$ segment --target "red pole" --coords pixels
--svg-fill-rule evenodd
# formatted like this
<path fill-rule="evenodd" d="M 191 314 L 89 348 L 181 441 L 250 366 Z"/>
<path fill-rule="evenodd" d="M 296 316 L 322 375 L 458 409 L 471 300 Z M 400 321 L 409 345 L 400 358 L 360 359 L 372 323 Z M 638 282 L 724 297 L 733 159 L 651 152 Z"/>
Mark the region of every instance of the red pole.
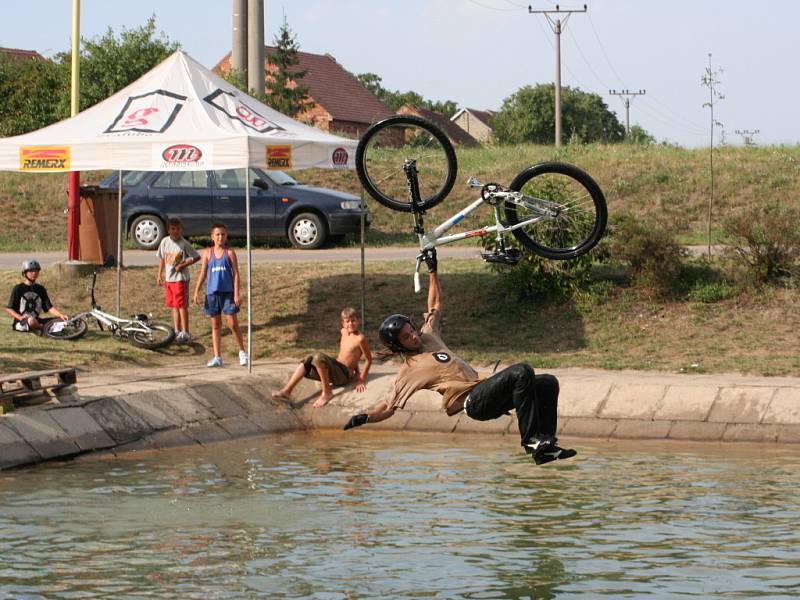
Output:
<path fill-rule="evenodd" d="M 80 172 L 70 172 L 68 175 L 68 191 L 67 224 L 67 255 L 68 260 L 78 260 L 80 253 L 80 237 L 79 233 L 80 215 Z"/>

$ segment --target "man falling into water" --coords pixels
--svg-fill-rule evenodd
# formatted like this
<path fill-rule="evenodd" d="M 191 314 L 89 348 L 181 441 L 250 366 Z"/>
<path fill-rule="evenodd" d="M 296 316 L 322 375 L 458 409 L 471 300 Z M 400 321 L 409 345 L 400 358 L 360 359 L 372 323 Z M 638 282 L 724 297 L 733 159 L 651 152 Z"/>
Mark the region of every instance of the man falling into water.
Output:
<path fill-rule="evenodd" d="M 515 364 L 487 378 L 481 378 L 472 367 L 452 352 L 441 339 L 442 311 L 441 293 L 437 270 L 438 265 L 436 249 L 423 252 L 429 272 L 428 307 L 423 326 L 417 330 L 406 315 L 395 314 L 387 317 L 380 327 L 379 334 L 381 340 L 391 352 L 399 354 L 404 360 L 392 389 L 385 399 L 366 413 L 353 415 L 344 427 L 345 430 L 390 418 L 416 391 L 425 389 L 439 392 L 443 398 L 443 408 L 450 417 L 463 410 L 468 417 L 481 421 L 495 419 L 515 409 L 523 448 L 537 465 L 577 455 L 574 449 L 563 449 L 556 445 L 557 415 L 559 384 L 554 376 L 546 374 L 536 375 L 530 365 L 522 363 Z"/>

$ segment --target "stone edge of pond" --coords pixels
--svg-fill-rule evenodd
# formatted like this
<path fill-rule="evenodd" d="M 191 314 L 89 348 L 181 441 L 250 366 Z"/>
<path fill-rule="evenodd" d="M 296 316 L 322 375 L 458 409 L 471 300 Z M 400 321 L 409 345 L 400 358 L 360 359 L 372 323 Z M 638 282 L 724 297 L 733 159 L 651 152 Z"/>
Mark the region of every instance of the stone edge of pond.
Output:
<path fill-rule="evenodd" d="M 194 371 L 186 377 L 175 377 L 175 369 L 154 369 L 152 373 L 130 377 L 98 377 L 73 389 L 53 403 L 21 409 L 0 417 L 0 470 L 84 456 L 94 457 L 212 443 L 247 437 L 314 429 L 340 429 L 350 415 L 376 403 L 391 387 L 395 368 L 390 365 L 377 366 L 371 375 L 367 393 L 339 392 L 330 404 L 317 410 L 311 406 L 318 392 L 314 383 L 304 380 L 295 390 L 292 403 L 273 399 L 269 391 L 280 386 L 297 363 L 283 362 L 260 368 L 258 373 Z M 565 438 L 634 439 L 720 442 L 800 443 L 800 380 L 732 377 L 678 377 L 569 369 L 569 373 L 556 371 L 561 383 L 558 435 Z M 476 422 L 461 414 L 448 418 L 442 409 L 439 395 L 423 391 L 411 398 L 404 409 L 387 421 L 366 426 L 370 430 L 381 430 L 518 436 L 515 419 L 510 416 L 487 422 Z"/>

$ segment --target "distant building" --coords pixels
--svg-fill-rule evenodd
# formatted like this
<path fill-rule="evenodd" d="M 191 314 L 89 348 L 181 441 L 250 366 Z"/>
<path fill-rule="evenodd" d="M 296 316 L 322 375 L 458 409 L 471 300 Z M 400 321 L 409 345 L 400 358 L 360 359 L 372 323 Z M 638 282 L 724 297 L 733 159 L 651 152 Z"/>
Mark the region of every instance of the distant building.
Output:
<path fill-rule="evenodd" d="M 315 54 L 298 51 L 299 64 L 294 67 L 297 71 L 307 71 L 306 75 L 300 80 L 300 84 L 308 89 L 308 95 L 316 106 L 297 116 L 298 120 L 307 122 L 324 131 L 358 137 L 373 123 L 393 115 L 392 111 L 376 96 L 360 83 L 356 77 L 341 66 L 332 56 Z M 231 56 L 229 52 L 212 70 L 219 72 L 226 72 L 230 70 Z M 268 73 L 276 69 L 268 60 L 276 48 L 267 46 L 265 50 L 266 68 Z"/>
<path fill-rule="evenodd" d="M 415 107 L 407 104 L 398 109 L 398 114 L 413 115 L 429 120 L 439 127 L 447 136 L 453 144 L 458 145 L 473 146 L 478 145 L 477 140 L 471 135 L 459 127 L 452 121 L 443 114 L 426 109 Z"/>
<path fill-rule="evenodd" d="M 481 142 L 486 142 L 490 140 L 493 132 L 491 121 L 496 112 L 488 110 L 484 111 L 467 108 L 462 108 L 450 119 L 462 129 Z"/>
<path fill-rule="evenodd" d="M 6 58 L 6 59 L 19 62 L 32 59 L 45 60 L 44 57 L 34 50 L 26 50 L 0 47 L 0 58 Z"/>

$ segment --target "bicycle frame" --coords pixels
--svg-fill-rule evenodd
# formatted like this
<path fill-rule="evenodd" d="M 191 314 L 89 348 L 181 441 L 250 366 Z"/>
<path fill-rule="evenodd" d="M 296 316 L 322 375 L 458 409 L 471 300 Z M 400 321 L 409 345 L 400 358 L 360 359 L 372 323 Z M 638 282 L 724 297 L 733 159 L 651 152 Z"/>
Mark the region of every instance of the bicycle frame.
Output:
<path fill-rule="evenodd" d="M 420 210 L 418 205 L 419 191 L 414 161 L 409 161 L 404 167 L 409 181 L 409 191 L 415 223 L 415 231 L 420 239 L 420 252 L 439 246 L 474 237 L 483 237 L 495 232 L 499 246 L 503 247 L 503 236 L 517 229 L 530 225 L 543 219 L 555 216 L 541 207 L 527 202 L 524 195 L 516 191 L 499 189 L 489 192 L 488 198 L 483 195 L 455 215 L 447 219 L 429 232 L 425 232 L 423 222 L 424 211 Z M 496 224 L 468 231 L 445 235 L 453 226 L 484 204 L 491 204 Z M 503 202 L 511 202 L 525 207 L 535 213 L 539 213 L 512 226 L 504 225 L 500 217 L 499 205 Z M 421 253 L 417 258 L 414 276 L 414 287 L 416 294 L 421 291 L 419 272 L 423 259 Z M 468 185 L 474 188 L 485 187 L 472 176 L 468 181 Z M 548 204 L 546 200 L 539 201 Z"/>
<path fill-rule="evenodd" d="M 92 318 L 97 321 L 101 329 L 105 325 L 113 334 L 119 331 L 127 333 L 138 332 L 149 334 L 152 330 L 147 325 L 136 319 L 126 319 L 118 317 L 102 311 L 95 298 L 95 289 L 97 274 L 94 271 L 90 290 L 91 294 L 91 310 L 76 315 L 73 319 L 82 318 Z"/>
<path fill-rule="evenodd" d="M 113 334 L 119 331 L 127 333 L 138 332 L 148 334 L 152 330 L 145 324 L 137 320 L 120 318 L 105 312 L 94 306 L 92 310 L 82 313 L 76 317 L 91 318 L 95 319 L 101 326 L 105 325 Z"/>

